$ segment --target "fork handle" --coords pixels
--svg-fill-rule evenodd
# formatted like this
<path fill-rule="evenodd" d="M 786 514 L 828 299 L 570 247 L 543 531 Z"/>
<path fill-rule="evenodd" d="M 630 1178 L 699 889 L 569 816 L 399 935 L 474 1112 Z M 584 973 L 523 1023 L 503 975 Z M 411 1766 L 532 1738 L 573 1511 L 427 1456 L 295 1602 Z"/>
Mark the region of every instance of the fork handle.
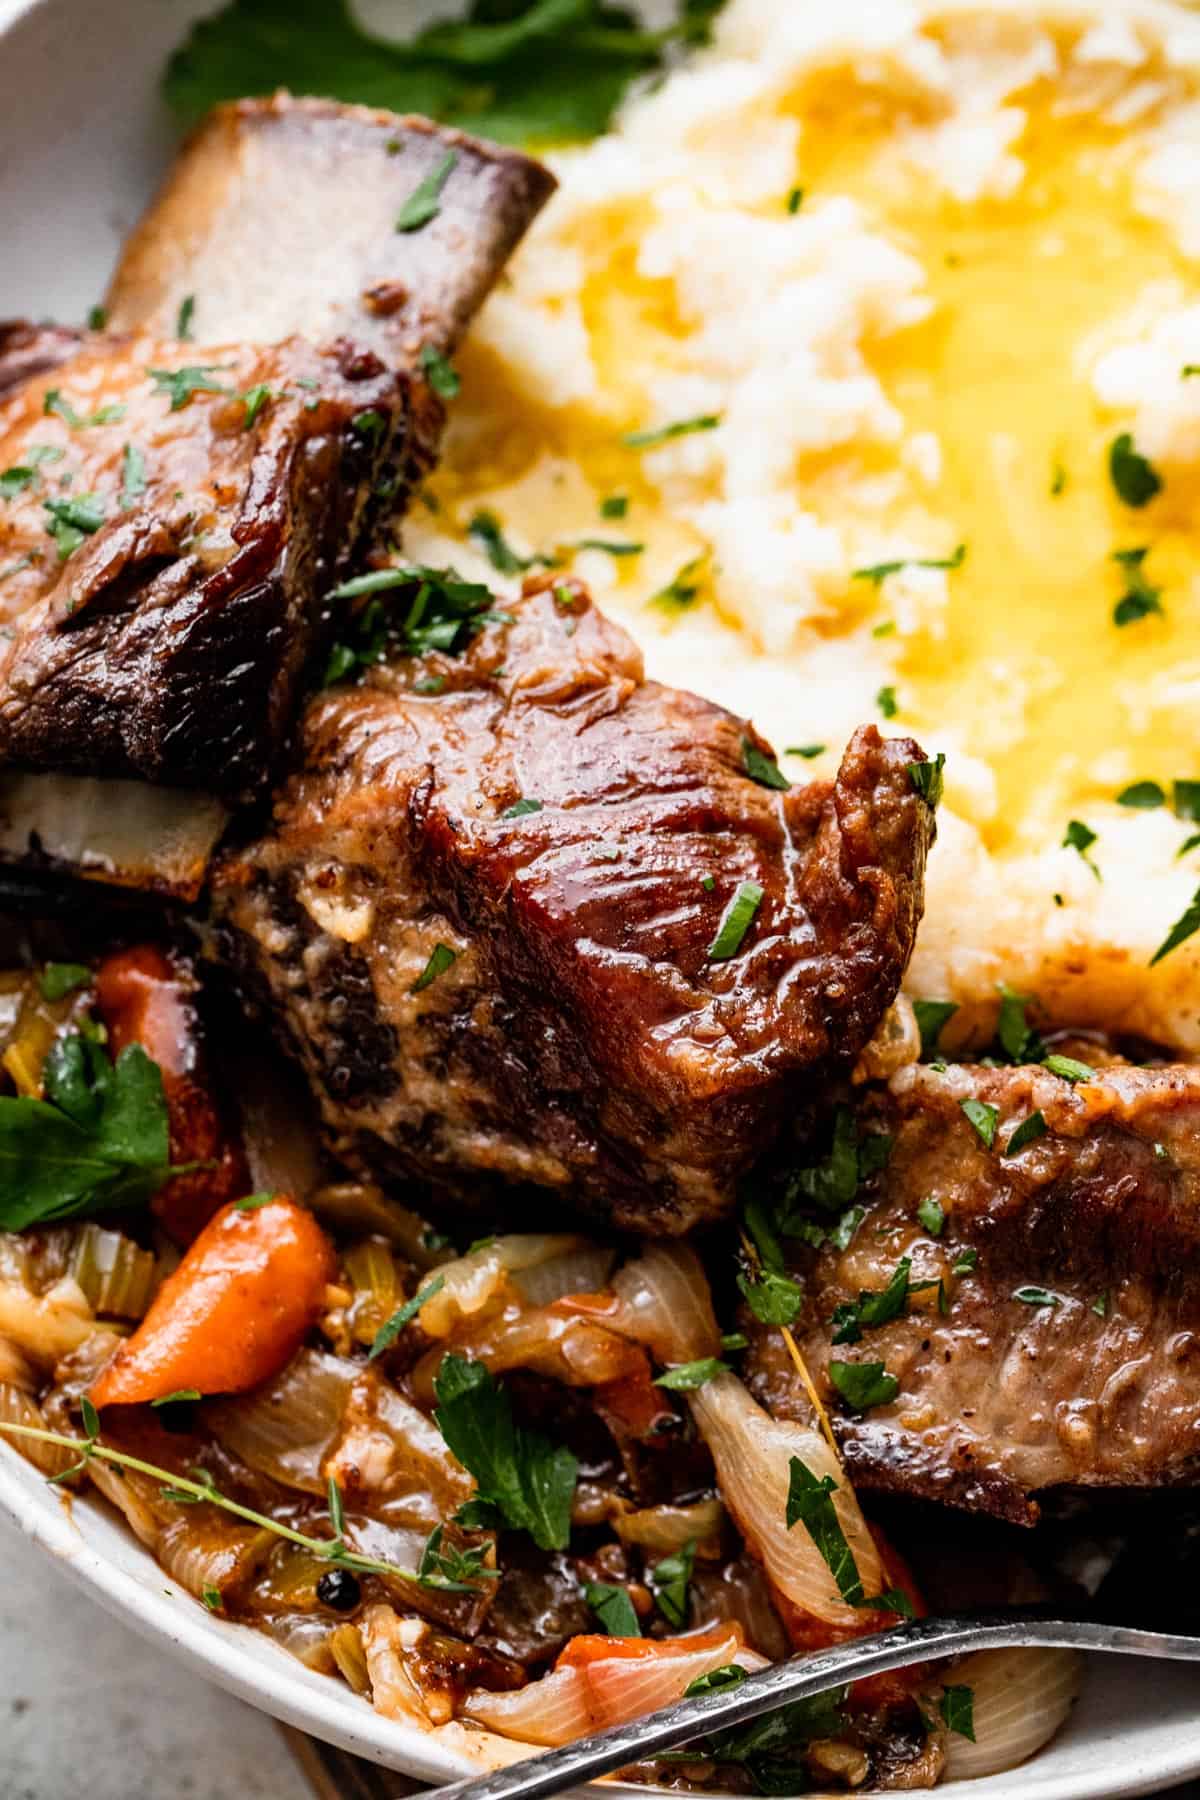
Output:
<path fill-rule="evenodd" d="M 858 1639 L 759 1671 L 735 1687 L 680 1700 L 659 1711 L 490 1773 L 431 1790 L 424 1800 L 538 1800 L 724 1728 L 740 1725 L 785 1703 L 810 1698 L 842 1683 L 940 1657 L 983 1649 L 1028 1646 L 1073 1648 L 1173 1660 L 1200 1660 L 1200 1639 L 1104 1624 L 1048 1619 L 1038 1612 L 1007 1613 L 909 1622 L 869 1640 Z"/>

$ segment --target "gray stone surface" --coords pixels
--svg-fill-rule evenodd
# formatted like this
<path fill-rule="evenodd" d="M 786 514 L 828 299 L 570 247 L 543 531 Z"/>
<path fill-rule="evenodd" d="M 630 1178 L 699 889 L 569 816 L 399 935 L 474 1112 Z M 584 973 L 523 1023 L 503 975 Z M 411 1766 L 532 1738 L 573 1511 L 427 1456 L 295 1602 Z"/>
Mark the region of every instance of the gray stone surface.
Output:
<path fill-rule="evenodd" d="M 0 1800 L 238 1800 L 310 1800 L 310 1791 L 271 1721 L 204 1682 L 107 1615 L 5 1521 L 0 1521 Z"/>

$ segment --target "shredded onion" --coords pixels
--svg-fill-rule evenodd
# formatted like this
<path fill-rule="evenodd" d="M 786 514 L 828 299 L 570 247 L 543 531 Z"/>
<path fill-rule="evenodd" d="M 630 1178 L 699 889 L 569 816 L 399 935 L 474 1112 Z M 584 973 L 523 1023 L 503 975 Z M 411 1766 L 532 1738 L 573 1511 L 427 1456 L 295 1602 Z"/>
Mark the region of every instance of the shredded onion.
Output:
<path fill-rule="evenodd" d="M 76 1349 L 97 1330 L 86 1296 L 74 1280 L 68 1277 L 56 1283 L 43 1294 L 35 1295 L 21 1279 L 0 1279 L 0 1335 L 10 1338 L 38 1365 L 50 1368 L 63 1356 Z"/>
<path fill-rule="evenodd" d="M 375 1603 L 364 1610 L 360 1627 L 363 1649 L 376 1710 L 391 1718 L 409 1718 L 425 1728 L 445 1721 L 450 1712 L 437 1716 L 431 1710 L 413 1653 L 428 1630 L 427 1625 L 411 1620 L 401 1620 L 391 1607 Z"/>
<path fill-rule="evenodd" d="M 947 1735 L 945 1773 L 948 1780 L 972 1779 L 1016 1767 L 1045 1745 L 1063 1724 L 1078 1693 L 1082 1664 L 1076 1651 L 1042 1648 L 984 1651 L 965 1658 L 947 1679 L 951 1684 L 969 1686 L 974 1694 L 973 1720 L 976 1742 L 954 1733 Z"/>
<path fill-rule="evenodd" d="M 325 1480 L 332 1474 L 343 1491 L 348 1509 L 365 1501 L 374 1513 L 386 1502 L 386 1517 L 395 1524 L 429 1528 L 461 1507 L 474 1491 L 474 1481 L 452 1455 L 435 1423 L 381 1378 L 374 1369 L 361 1374 L 350 1392 L 341 1434 L 321 1469 Z"/>
<path fill-rule="evenodd" d="M 690 1541 L 696 1541 L 703 1551 L 704 1541 L 716 1536 L 726 1515 L 721 1499 L 710 1498 L 685 1506 L 667 1505 L 615 1515 L 613 1521 L 615 1531 L 623 1543 L 658 1552 L 672 1552 L 680 1549 Z"/>
<path fill-rule="evenodd" d="M 274 1534 L 219 1513 L 202 1519 L 197 1517 L 195 1507 L 178 1507 L 162 1526 L 154 1546 L 156 1557 L 169 1576 L 187 1591 L 200 1598 L 206 1588 L 214 1588 L 224 1597 L 247 1582 L 263 1564 L 278 1541 Z"/>
<path fill-rule="evenodd" d="M 513 1694 L 476 1693 L 468 1700 L 463 1713 L 504 1736 L 546 1747 L 564 1744 L 596 1730 L 633 1720 L 679 1698 L 694 1678 L 735 1661 L 748 1669 L 764 1666 L 764 1660 L 744 1648 L 740 1627 L 724 1624 L 706 1632 L 658 1641 L 643 1639 L 573 1639 L 551 1674 Z"/>
<path fill-rule="evenodd" d="M 0 1440 L 9 1445 L 47 1476 L 58 1476 L 79 1459 L 76 1455 L 60 1446 L 5 1433 L 0 1435 Z M 40 1408 L 22 1386 L 7 1379 L 0 1379 L 0 1422 L 45 1430 L 47 1422 Z"/>
<path fill-rule="evenodd" d="M 635 1374 L 643 1364 L 642 1353 L 619 1336 L 580 1318 L 562 1316 L 554 1309 L 524 1310 L 509 1306 L 501 1315 L 492 1314 L 473 1329 L 454 1333 L 454 1352 L 485 1363 L 494 1374 L 522 1367 L 575 1387 L 594 1387 Z M 432 1403 L 433 1381 L 446 1350 L 440 1343 L 414 1366 L 411 1376 L 413 1391 L 420 1403 Z"/>
<path fill-rule="evenodd" d="M 96 1313 L 127 1319 L 142 1319 L 159 1282 L 160 1273 L 154 1252 L 143 1249 L 122 1233 L 105 1229 L 89 1221 L 80 1228 L 70 1249 L 69 1271 Z"/>
<path fill-rule="evenodd" d="M 342 1624 L 329 1633 L 328 1648 L 338 1670 L 354 1692 L 362 1696 L 370 1697 L 371 1683 L 360 1631 L 356 1625 Z"/>
<path fill-rule="evenodd" d="M 770 1418 L 733 1374 L 721 1374 L 688 1396 L 696 1422 L 712 1454 L 721 1494 L 754 1556 L 763 1564 L 773 1585 L 795 1606 L 814 1617 L 845 1627 L 861 1626 L 861 1614 L 843 1603 L 828 1567 L 802 1522 L 790 1529 L 785 1522 L 791 1458 L 796 1457 L 820 1480 L 828 1474 L 838 1484 L 832 1500 L 867 1593 L 878 1593 L 885 1584 L 879 1554 L 845 1474 L 827 1443 L 814 1429 Z"/>
<path fill-rule="evenodd" d="M 708 1283 L 700 1259 L 688 1245 L 675 1243 L 645 1247 L 641 1255 L 620 1269 L 611 1283 L 619 1304 L 605 1315 L 605 1324 L 611 1329 L 646 1346 L 657 1362 L 664 1364 L 691 1362 L 720 1354 L 720 1334 L 713 1311 Z"/>
<path fill-rule="evenodd" d="M 513 1273 L 513 1284 L 528 1304 L 539 1307 L 547 1306 L 567 1294 L 599 1292 L 606 1284 L 616 1259 L 615 1251 L 581 1241 L 578 1248 Z"/>
<path fill-rule="evenodd" d="M 455 1331 L 463 1321 L 479 1314 L 505 1288 L 509 1276 L 525 1275 L 527 1280 L 532 1270 L 590 1247 L 586 1239 L 572 1235 L 515 1234 L 501 1237 L 438 1269 L 442 1287 L 423 1306 L 418 1317 L 422 1328 L 431 1338 L 445 1338 Z"/>
<path fill-rule="evenodd" d="M 301 1349 L 275 1379 L 243 1396 L 209 1403 L 204 1415 L 216 1438 L 251 1468 L 287 1486 L 324 1495 L 327 1483 L 321 1466 L 337 1438 L 360 1367 L 354 1362 L 311 1349 Z"/>

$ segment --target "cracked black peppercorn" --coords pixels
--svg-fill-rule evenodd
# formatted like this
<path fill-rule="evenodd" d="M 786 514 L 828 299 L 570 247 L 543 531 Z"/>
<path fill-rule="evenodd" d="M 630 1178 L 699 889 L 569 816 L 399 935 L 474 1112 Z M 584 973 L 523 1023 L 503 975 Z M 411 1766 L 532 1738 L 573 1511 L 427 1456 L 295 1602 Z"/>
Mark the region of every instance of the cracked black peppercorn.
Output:
<path fill-rule="evenodd" d="M 338 1612 L 350 1612 L 358 1606 L 361 1600 L 360 1584 L 355 1575 L 348 1570 L 340 1568 L 333 1568 L 324 1572 L 317 1581 L 316 1592 L 319 1602 Z"/>

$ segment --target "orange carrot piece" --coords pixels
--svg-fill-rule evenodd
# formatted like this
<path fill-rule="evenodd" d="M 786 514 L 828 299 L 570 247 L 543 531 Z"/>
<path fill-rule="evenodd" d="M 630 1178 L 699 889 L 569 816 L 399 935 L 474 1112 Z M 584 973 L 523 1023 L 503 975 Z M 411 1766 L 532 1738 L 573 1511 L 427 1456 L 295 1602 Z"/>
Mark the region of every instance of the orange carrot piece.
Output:
<path fill-rule="evenodd" d="M 325 1286 L 337 1275 L 337 1261 L 332 1245 L 312 1215 L 286 1196 L 278 1196 L 247 1212 L 229 1204 L 210 1221 L 162 1286 L 137 1330 L 121 1346 L 90 1390 L 95 1406 L 147 1402 L 189 1388 L 204 1394 L 242 1392 L 270 1378 L 288 1362 L 322 1310 Z"/>
<path fill-rule="evenodd" d="M 742 1629 L 735 1621 L 712 1626 L 703 1631 L 660 1639 L 614 1637 L 600 1634 L 582 1634 L 571 1638 L 553 1665 L 556 1671 L 566 1668 L 586 1668 L 594 1662 L 618 1660 L 648 1660 L 717 1648 L 732 1640 L 740 1648 L 745 1640 Z"/>

